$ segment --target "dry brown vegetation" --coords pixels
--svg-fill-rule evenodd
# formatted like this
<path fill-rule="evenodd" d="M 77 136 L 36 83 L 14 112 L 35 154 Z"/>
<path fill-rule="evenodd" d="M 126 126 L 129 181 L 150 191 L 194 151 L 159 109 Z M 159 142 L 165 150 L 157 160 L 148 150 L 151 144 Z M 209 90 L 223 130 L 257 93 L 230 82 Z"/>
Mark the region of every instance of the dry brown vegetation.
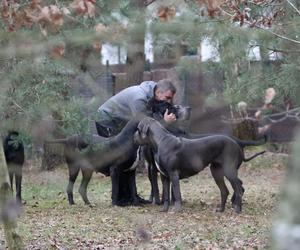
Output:
<path fill-rule="evenodd" d="M 246 191 L 243 198 L 244 202 L 242 214 L 235 214 L 228 203 L 224 213 L 213 212 L 220 199 L 219 192 L 212 178 L 208 169 L 189 179 L 181 181 L 182 194 L 184 202 L 184 208 L 183 212 L 176 214 L 171 211 L 167 213 L 160 212 L 160 206 L 152 205 L 141 207 L 112 207 L 110 203 L 110 179 L 95 173 L 88 190 L 89 196 L 94 205 L 93 209 L 84 205 L 78 193 L 74 192 L 76 205 L 69 207 L 66 197 L 65 191 L 67 183 L 67 170 L 65 166 L 51 172 L 38 172 L 37 166 L 28 164 L 25 168 L 23 187 L 23 196 L 26 201 L 23 212 L 18 222 L 18 230 L 24 241 L 26 249 L 263 249 L 268 248 L 273 219 L 276 215 L 277 204 L 280 196 L 280 186 L 285 172 L 287 156 L 276 154 L 268 153 L 248 163 L 242 165 L 239 174 L 244 183 Z M 146 176 L 138 175 L 137 180 L 138 192 L 144 197 L 148 197 L 150 190 L 150 186 Z M 4 244 L 3 240 L 0 243 L 0 250 Z M 3 232 L 1 227 L 0 234 L 3 239 Z M 74 191 L 78 189 L 77 182 Z"/>

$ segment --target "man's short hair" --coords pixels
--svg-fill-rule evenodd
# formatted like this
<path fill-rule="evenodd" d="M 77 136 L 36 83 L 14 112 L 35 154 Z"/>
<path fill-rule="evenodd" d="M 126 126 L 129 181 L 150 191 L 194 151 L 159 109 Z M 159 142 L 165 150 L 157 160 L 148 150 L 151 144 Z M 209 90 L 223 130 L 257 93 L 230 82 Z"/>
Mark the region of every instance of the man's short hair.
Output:
<path fill-rule="evenodd" d="M 161 79 L 163 80 L 159 80 L 156 85 L 155 90 L 159 90 L 163 92 L 165 92 L 169 90 L 173 93 L 175 94 L 177 90 L 176 89 L 176 88 L 170 79 Z"/>

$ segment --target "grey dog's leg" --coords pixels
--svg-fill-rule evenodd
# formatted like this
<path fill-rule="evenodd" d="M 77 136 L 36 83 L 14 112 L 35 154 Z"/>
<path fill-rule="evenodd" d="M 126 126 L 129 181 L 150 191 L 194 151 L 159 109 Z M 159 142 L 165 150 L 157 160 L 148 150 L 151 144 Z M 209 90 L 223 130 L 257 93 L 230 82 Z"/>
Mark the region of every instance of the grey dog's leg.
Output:
<path fill-rule="evenodd" d="M 158 182 L 157 177 L 158 179 L 158 172 L 155 166 L 154 158 L 153 153 L 150 147 L 148 146 L 142 146 L 141 149 L 141 151 L 144 157 L 145 161 L 145 165 L 148 171 L 148 178 L 150 182 L 151 186 L 151 193 L 149 198 L 149 202 L 155 204 L 159 205 L 161 204 L 160 202 L 159 191 Z"/>
<path fill-rule="evenodd" d="M 234 203 L 232 205 L 233 209 L 234 207 L 235 212 L 240 213 L 242 210 L 242 202 L 243 188 L 240 181 L 238 177 L 230 177 L 232 178 L 228 178 L 228 179 L 231 184 L 234 191 Z"/>
<path fill-rule="evenodd" d="M 158 182 L 157 180 L 158 176 L 156 168 L 151 164 L 149 164 L 148 171 L 148 177 L 151 183 L 151 191 L 150 200 L 153 204 L 153 202 L 158 205 L 160 205 L 161 204 L 159 196 L 159 191 Z M 154 198 L 154 202 L 153 200 Z"/>
<path fill-rule="evenodd" d="M 173 185 L 171 185 L 171 197 L 170 204 L 173 205 L 174 205 L 175 201 L 174 190 L 173 189 Z"/>
<path fill-rule="evenodd" d="M 16 197 L 18 202 L 22 203 L 22 198 L 21 193 L 22 185 L 21 187 L 22 181 L 22 166 L 20 165 L 16 166 L 18 167 L 15 174 L 16 188 Z"/>
<path fill-rule="evenodd" d="M 231 198 L 232 207 L 234 207 L 236 203 L 236 195 L 234 192 Z M 242 196 L 244 194 L 245 190 L 242 185 L 243 185 L 243 182 L 239 179 L 242 190 Z"/>
<path fill-rule="evenodd" d="M 182 202 L 181 198 L 180 185 L 179 176 L 177 171 L 176 171 L 172 173 L 170 177 L 172 185 L 172 192 L 174 196 L 174 202 L 175 212 L 180 212 L 182 209 Z"/>
<path fill-rule="evenodd" d="M 148 167 L 148 178 L 150 182 L 151 186 L 151 189 L 149 198 L 149 202 L 152 204 L 154 204 L 154 193 L 153 182 L 152 177 L 150 171 L 151 171 Z"/>
<path fill-rule="evenodd" d="M 10 184 L 11 191 L 13 192 L 13 183 L 14 171 L 14 167 L 12 166 L 13 165 L 8 163 L 7 165 L 8 169 Z"/>
<path fill-rule="evenodd" d="M 73 190 L 74 184 L 76 180 L 80 169 L 79 166 L 76 166 L 71 164 L 69 165 L 68 163 L 69 171 L 69 182 L 67 188 L 67 192 L 69 204 L 71 205 L 75 204 L 73 197 Z"/>
<path fill-rule="evenodd" d="M 161 174 L 161 178 L 163 187 L 163 207 L 162 211 L 165 212 L 167 212 L 169 208 L 170 192 L 170 180 L 166 177 L 162 175 Z"/>
<path fill-rule="evenodd" d="M 149 199 L 150 202 L 153 203 L 154 197 L 154 193 L 153 178 L 152 171 L 152 167 L 146 160 L 145 164 L 147 169 L 148 177 L 149 180 L 151 185 L 151 191 Z"/>
<path fill-rule="evenodd" d="M 243 189 L 241 180 L 238 177 L 238 162 L 232 161 L 232 158 L 230 162 L 229 160 L 228 162 L 223 164 L 223 168 L 225 177 L 228 179 L 233 189 L 234 193 L 234 199 L 233 197 L 234 202 L 232 205 L 235 212 L 240 213 L 242 209 L 242 201 Z"/>
<path fill-rule="evenodd" d="M 212 175 L 216 183 L 219 188 L 221 195 L 221 202 L 220 206 L 217 207 L 216 211 L 218 212 L 222 212 L 225 210 L 225 206 L 229 192 L 227 187 L 224 181 L 224 175 L 222 167 L 215 164 L 212 164 L 210 168 Z"/>
<path fill-rule="evenodd" d="M 82 173 L 83 175 L 80 187 L 79 188 L 79 192 L 82 198 L 86 205 L 91 205 L 90 201 L 88 200 L 87 193 L 87 187 L 91 179 L 93 172 L 93 170 L 89 169 L 82 169 Z"/>

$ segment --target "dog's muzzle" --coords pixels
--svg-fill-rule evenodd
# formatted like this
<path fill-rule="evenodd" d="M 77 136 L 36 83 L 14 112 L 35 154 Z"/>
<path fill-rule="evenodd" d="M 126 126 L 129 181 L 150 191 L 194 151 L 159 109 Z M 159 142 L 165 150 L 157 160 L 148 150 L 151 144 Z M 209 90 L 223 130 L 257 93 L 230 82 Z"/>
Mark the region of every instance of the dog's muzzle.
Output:
<path fill-rule="evenodd" d="M 143 145 L 147 145 L 149 142 L 148 137 L 146 135 L 139 131 L 136 131 L 134 134 L 133 138 L 134 144 L 142 146 Z"/>

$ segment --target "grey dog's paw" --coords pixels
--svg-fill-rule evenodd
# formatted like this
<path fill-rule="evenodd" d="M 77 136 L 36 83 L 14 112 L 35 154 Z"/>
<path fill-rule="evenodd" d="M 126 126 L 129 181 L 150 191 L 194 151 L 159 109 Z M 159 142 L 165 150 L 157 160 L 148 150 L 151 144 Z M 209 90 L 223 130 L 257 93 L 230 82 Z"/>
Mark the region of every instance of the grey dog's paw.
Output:
<path fill-rule="evenodd" d="M 183 211 L 182 207 L 174 207 L 174 210 L 173 208 L 171 212 L 174 213 L 179 213 Z"/>
<path fill-rule="evenodd" d="M 226 207 L 217 206 L 215 210 L 215 212 L 220 212 L 218 213 L 224 212 L 225 208 Z"/>
<path fill-rule="evenodd" d="M 168 212 L 169 208 L 168 206 L 164 206 L 160 211 L 161 212 Z"/>

